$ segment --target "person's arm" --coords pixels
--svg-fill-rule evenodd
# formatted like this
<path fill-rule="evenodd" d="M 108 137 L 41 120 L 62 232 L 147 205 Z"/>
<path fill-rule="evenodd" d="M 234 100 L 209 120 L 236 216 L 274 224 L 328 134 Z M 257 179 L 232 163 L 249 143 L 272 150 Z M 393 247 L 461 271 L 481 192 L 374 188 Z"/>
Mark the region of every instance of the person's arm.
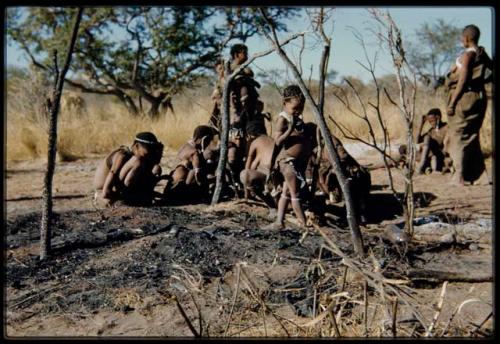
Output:
<path fill-rule="evenodd" d="M 113 158 L 113 162 L 109 172 L 105 180 L 103 187 L 103 198 L 110 198 L 112 195 L 112 188 L 118 179 L 119 172 L 123 165 L 125 161 L 125 153 L 118 151 Z"/>
<path fill-rule="evenodd" d="M 421 117 L 420 122 L 417 131 L 414 138 L 417 143 L 421 143 L 423 140 L 422 130 L 424 125 L 426 121 L 426 114 L 425 114 Z"/>
<path fill-rule="evenodd" d="M 474 61 L 475 56 L 475 52 L 466 52 L 463 56 L 463 63 L 462 61 L 463 68 L 459 68 L 459 78 L 455 89 L 450 99 L 447 110 L 447 116 L 454 116 L 456 106 L 458 102 L 462 96 L 464 92 L 465 84 L 469 77 L 472 72 L 472 65 Z"/>
<path fill-rule="evenodd" d="M 277 122 L 277 127 L 275 133 L 273 134 L 276 146 L 281 147 L 283 143 L 290 135 L 293 130 L 293 127 L 295 123 L 295 118 L 293 115 L 289 124 L 288 122 L 288 127 L 285 131 L 286 123 L 287 123 L 286 119 L 280 117 Z"/>
<path fill-rule="evenodd" d="M 194 176 L 195 180 L 198 185 L 201 185 L 201 161 L 200 154 L 197 152 L 196 152 L 192 155 L 191 159 L 193 167 Z"/>
<path fill-rule="evenodd" d="M 250 170 L 252 164 L 255 159 L 256 155 L 256 146 L 251 146 L 245 164 L 245 168 L 246 172 L 245 173 L 245 177 L 243 182 L 244 190 L 244 195 L 245 199 L 248 199 L 248 187 L 249 175 L 248 171 Z"/>

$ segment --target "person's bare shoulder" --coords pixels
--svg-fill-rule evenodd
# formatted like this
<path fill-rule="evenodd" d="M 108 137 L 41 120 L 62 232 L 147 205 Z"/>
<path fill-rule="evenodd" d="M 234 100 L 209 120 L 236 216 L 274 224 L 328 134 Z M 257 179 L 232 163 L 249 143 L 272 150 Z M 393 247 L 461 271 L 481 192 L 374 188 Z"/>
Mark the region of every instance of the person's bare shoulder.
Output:
<path fill-rule="evenodd" d="M 287 127 L 288 124 L 288 120 L 281 116 L 280 115 L 276 121 L 276 126 L 277 130 L 279 130 Z"/>
<path fill-rule="evenodd" d="M 110 159 L 113 163 L 114 162 L 118 159 L 122 159 L 123 160 L 128 157 L 128 155 L 123 149 L 119 149 L 110 153 L 106 159 Z"/>
<path fill-rule="evenodd" d="M 196 149 L 191 145 L 187 143 L 186 143 L 179 149 L 178 153 L 178 157 L 181 159 L 189 159 L 196 151 Z"/>

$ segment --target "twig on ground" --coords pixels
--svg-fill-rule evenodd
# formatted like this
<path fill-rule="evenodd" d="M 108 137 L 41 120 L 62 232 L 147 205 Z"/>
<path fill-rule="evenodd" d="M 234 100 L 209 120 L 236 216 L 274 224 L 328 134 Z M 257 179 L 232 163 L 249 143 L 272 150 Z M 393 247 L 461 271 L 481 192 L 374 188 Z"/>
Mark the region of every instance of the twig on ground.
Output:
<path fill-rule="evenodd" d="M 475 330 L 472 331 L 471 336 L 474 336 L 475 338 L 476 333 L 480 331 L 480 330 L 489 319 L 493 316 L 493 312 L 490 312 L 488 316 L 477 326 Z"/>
<path fill-rule="evenodd" d="M 425 334 L 425 338 L 431 336 L 432 332 L 441 312 L 446 292 L 446 288 L 448 283 L 449 282 L 445 281 L 442 286 L 442 288 L 437 306 L 436 312 L 430 325 L 427 330 Z"/>
<path fill-rule="evenodd" d="M 397 326 L 396 328 L 397 320 L 397 314 L 398 302 L 398 298 L 396 297 L 397 298 L 393 301 L 392 316 L 392 331 L 393 337 L 396 337 L 397 335 Z"/>
<path fill-rule="evenodd" d="M 238 269 L 237 278 L 236 288 L 232 304 L 228 320 L 224 333 L 224 337 L 225 337 L 229 328 L 232 316 L 237 298 L 238 293 L 239 289 L 240 281 L 241 268 L 239 264 L 237 264 Z"/>
<path fill-rule="evenodd" d="M 364 284 L 364 318 L 363 316 L 364 324 L 364 336 L 367 337 L 368 335 L 368 293 L 367 291 L 368 287 L 368 283 L 365 279 Z"/>

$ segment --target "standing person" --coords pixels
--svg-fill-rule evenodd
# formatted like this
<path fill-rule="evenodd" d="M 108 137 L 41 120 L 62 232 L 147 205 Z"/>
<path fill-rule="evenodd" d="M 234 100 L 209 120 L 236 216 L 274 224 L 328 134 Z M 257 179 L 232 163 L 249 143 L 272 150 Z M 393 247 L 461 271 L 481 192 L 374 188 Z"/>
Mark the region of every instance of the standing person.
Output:
<path fill-rule="evenodd" d="M 300 202 L 300 190 L 306 186 L 305 175 L 306 168 L 315 145 L 315 141 L 316 129 L 313 123 L 304 123 L 302 118 L 305 102 L 305 98 L 298 85 L 290 85 L 283 90 L 283 110 L 279 115 L 276 125 L 276 130 L 273 134 L 276 147 L 278 153 L 274 164 L 284 178 L 281 196 L 278 202 L 278 207 L 277 216 L 275 222 L 265 228 L 270 229 L 280 229 L 284 228 L 285 211 L 290 203 L 301 228 L 306 226 L 306 220 L 303 208 Z"/>
<path fill-rule="evenodd" d="M 234 186 L 241 186 L 238 179 L 238 175 L 244 167 L 244 159 L 247 149 L 246 134 L 247 120 L 251 120 L 257 109 L 257 103 L 259 96 L 257 90 L 261 86 L 253 78 L 254 74 L 250 68 L 246 67 L 233 79 L 229 86 L 229 99 L 230 103 L 229 116 L 229 129 L 228 162 L 230 175 Z M 214 107 L 210 121 L 211 125 L 216 126 L 219 132 L 221 131 L 221 123 L 220 123 L 222 111 L 221 107 L 222 103 L 223 88 L 225 75 L 224 66 L 221 62 L 217 62 L 216 69 L 219 79 L 212 95 Z M 246 45 L 242 44 L 236 44 L 231 47 L 230 53 L 231 57 L 230 66 L 230 74 L 248 60 L 248 49 Z"/>
<path fill-rule="evenodd" d="M 450 153 L 455 171 L 451 182 L 456 185 L 464 185 L 464 181 L 474 183 L 485 171 L 485 166 L 479 139 L 479 131 L 482 125 L 486 111 L 487 103 L 485 84 L 491 81 L 492 67 L 492 62 L 483 47 L 478 46 L 480 31 L 476 25 L 468 25 L 463 30 L 461 37 L 461 42 L 465 50 L 456 60 L 454 65 L 447 77 L 446 84 L 448 88 L 448 96 L 447 111 L 449 127 Z"/>

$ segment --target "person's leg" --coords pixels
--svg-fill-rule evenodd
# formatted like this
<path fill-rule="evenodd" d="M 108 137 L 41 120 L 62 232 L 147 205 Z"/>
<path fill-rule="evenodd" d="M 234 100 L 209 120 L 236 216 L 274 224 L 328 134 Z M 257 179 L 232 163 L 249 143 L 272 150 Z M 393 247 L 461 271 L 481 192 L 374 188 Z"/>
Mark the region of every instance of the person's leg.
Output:
<path fill-rule="evenodd" d="M 327 180 L 328 196 L 331 204 L 332 203 L 337 203 L 341 201 L 342 201 L 342 194 L 341 190 L 340 185 L 336 176 L 332 169 L 330 169 L 327 176 Z"/>
<path fill-rule="evenodd" d="M 240 183 L 237 177 L 239 174 L 240 159 L 238 147 L 237 147 L 233 145 L 232 146 L 228 148 L 228 162 L 229 170 L 231 181 L 234 186 L 234 187 L 238 187 Z"/>
<path fill-rule="evenodd" d="M 256 196 L 263 200 L 270 209 L 276 209 L 277 205 L 272 197 L 269 192 L 264 193 L 265 188 L 266 174 L 259 171 L 251 170 L 249 175 L 250 179 L 249 185 Z"/>
<path fill-rule="evenodd" d="M 126 172 L 124 169 L 124 175 L 120 175 L 120 178 L 126 188 L 132 188 L 136 186 L 140 181 L 144 174 L 144 163 L 140 160 L 134 156 L 127 162 L 127 166 L 130 162 L 129 168 L 126 168 Z"/>
<path fill-rule="evenodd" d="M 280 225 L 284 226 L 284 222 L 286 210 L 288 206 L 290 199 L 289 193 L 288 191 L 288 187 L 285 182 L 283 185 L 283 190 L 281 194 L 280 198 L 278 202 L 278 206 L 277 217 L 275 222 Z"/>
<path fill-rule="evenodd" d="M 290 198 L 287 194 L 288 194 L 288 187 L 285 181 L 283 185 L 283 190 L 280 197 L 278 201 L 278 206 L 277 213 L 275 221 L 271 224 L 263 228 L 266 229 L 282 229 L 285 227 L 284 224 L 285 214 Z"/>
<path fill-rule="evenodd" d="M 318 179 L 317 183 L 321 192 L 326 195 L 327 193 L 328 195 L 328 189 L 327 185 L 326 178 L 328 174 L 328 170 L 326 169 L 320 169 L 318 175 Z"/>
<path fill-rule="evenodd" d="M 301 226 L 305 226 L 306 222 L 305 215 L 300 203 L 299 191 L 299 184 L 297 176 L 297 172 L 294 167 L 290 164 L 282 164 L 282 169 L 283 173 L 290 197 L 292 208 Z"/>
<path fill-rule="evenodd" d="M 426 135 L 423 142 L 421 156 L 419 164 L 417 166 L 416 170 L 417 174 L 424 174 L 426 168 L 429 162 L 430 141 L 430 136 Z"/>

